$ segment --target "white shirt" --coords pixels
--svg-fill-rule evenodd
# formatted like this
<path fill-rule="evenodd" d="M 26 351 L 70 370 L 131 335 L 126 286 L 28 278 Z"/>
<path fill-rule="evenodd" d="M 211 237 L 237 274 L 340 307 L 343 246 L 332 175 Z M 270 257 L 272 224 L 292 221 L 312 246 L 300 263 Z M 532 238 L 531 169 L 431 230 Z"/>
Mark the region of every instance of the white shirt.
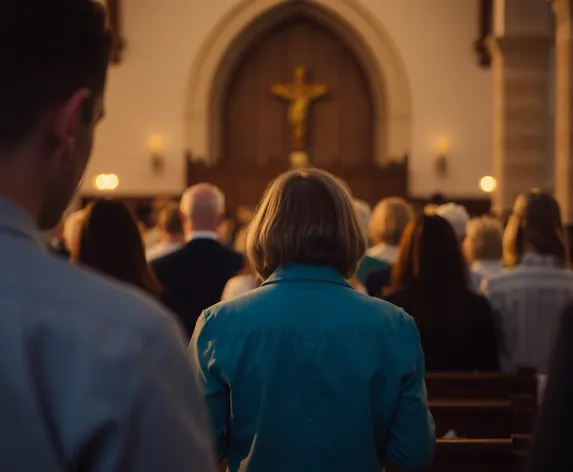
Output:
<path fill-rule="evenodd" d="M 54 257 L 47 252 L 29 215 L 8 199 L 0 199 L 0 344 L 2 351 L 0 358 L 0 435 L 2 439 L 0 462 L 2 471 L 32 471 L 57 472 L 85 457 L 83 469 L 112 472 L 118 469 L 145 472 L 190 470 L 204 472 L 215 470 L 210 429 L 204 399 L 197 382 L 197 374 L 189 361 L 181 333 L 172 317 L 152 299 L 136 289 L 114 282 Z"/>
<path fill-rule="evenodd" d="M 166 255 L 176 251 L 184 245 L 182 243 L 170 242 L 161 242 L 156 244 L 146 251 L 146 257 L 148 261 L 152 261 Z"/>
<path fill-rule="evenodd" d="M 481 261 L 476 261 L 472 264 L 471 269 L 473 272 L 478 274 L 484 279 L 489 279 L 497 277 L 504 274 L 506 271 L 503 267 L 502 262 L 497 260 L 479 260 Z"/>
<path fill-rule="evenodd" d="M 397 246 L 392 246 L 384 243 L 380 243 L 367 250 L 367 254 L 368 256 L 390 264 L 391 265 L 395 264 L 398 255 L 399 249 Z"/>
<path fill-rule="evenodd" d="M 566 306 L 573 300 L 573 273 L 559 266 L 554 257 L 528 253 L 522 257 L 521 264 L 501 276 L 485 281 L 482 287 L 484 293 L 488 298 L 495 314 L 499 319 L 503 341 L 500 347 L 500 358 L 502 369 L 508 372 L 513 372 L 520 367 L 533 367 L 538 374 L 547 374 L 550 358 L 553 350 L 560 319 Z"/>
<path fill-rule="evenodd" d="M 246 275 L 239 275 L 229 279 L 224 289 L 221 300 L 226 301 L 230 300 L 248 292 L 256 288 L 256 277 L 252 274 L 248 274 Z"/>
<path fill-rule="evenodd" d="M 188 234 L 187 239 L 189 241 L 197 239 L 208 239 L 217 240 L 218 238 L 217 234 L 215 232 L 211 231 L 192 231 L 192 232 Z"/>

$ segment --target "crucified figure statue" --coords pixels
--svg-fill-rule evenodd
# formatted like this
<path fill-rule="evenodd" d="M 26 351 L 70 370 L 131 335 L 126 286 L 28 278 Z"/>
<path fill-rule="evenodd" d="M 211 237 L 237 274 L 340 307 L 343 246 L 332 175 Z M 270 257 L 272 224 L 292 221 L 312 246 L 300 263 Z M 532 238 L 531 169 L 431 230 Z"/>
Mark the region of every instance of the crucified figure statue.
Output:
<path fill-rule="evenodd" d="M 327 86 L 322 84 L 309 84 L 305 83 L 306 69 L 299 65 L 295 70 L 293 83 L 287 84 L 278 84 L 273 86 L 271 90 L 273 94 L 290 102 L 287 119 L 292 129 L 293 137 L 293 151 L 299 151 L 304 150 L 309 107 L 313 101 L 325 95 L 328 91 Z"/>

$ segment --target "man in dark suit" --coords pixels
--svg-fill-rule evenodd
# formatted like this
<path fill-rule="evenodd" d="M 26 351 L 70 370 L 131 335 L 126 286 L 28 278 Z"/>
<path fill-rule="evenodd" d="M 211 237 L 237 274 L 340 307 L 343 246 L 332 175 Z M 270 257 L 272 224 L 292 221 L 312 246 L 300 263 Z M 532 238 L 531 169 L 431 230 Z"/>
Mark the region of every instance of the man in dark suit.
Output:
<path fill-rule="evenodd" d="M 182 317 L 181 321 L 189 337 L 191 337 L 197 320 L 203 310 L 219 302 L 227 281 L 241 271 L 245 262 L 241 255 L 225 247 L 217 241 L 216 230 L 224 214 L 225 206 L 225 196 L 219 189 L 209 184 L 203 183 L 191 187 L 183 194 L 180 207 L 188 242 L 180 249 L 152 262 L 152 266 L 162 284 L 172 295 Z"/>

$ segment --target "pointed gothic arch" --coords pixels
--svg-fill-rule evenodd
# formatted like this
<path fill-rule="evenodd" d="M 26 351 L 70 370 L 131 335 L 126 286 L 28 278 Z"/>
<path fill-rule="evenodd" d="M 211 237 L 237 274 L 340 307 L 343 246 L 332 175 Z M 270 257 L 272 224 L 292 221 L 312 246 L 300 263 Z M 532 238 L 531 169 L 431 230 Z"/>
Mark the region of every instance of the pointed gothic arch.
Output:
<path fill-rule="evenodd" d="M 304 14 L 326 25 L 346 40 L 367 73 L 374 97 L 375 123 L 375 135 L 380 137 L 375 144 L 375 161 L 382 164 L 401 158 L 410 151 L 412 115 L 410 87 L 404 63 L 392 39 L 378 21 L 356 0 L 301 0 L 288 2 L 277 0 L 242 0 L 227 13 L 202 44 L 192 67 L 187 96 L 184 135 L 187 150 L 194 160 L 215 164 L 220 158 L 221 131 L 222 125 L 218 115 L 222 97 L 227 85 L 226 80 L 247 49 L 258 36 L 282 21 L 290 15 Z"/>

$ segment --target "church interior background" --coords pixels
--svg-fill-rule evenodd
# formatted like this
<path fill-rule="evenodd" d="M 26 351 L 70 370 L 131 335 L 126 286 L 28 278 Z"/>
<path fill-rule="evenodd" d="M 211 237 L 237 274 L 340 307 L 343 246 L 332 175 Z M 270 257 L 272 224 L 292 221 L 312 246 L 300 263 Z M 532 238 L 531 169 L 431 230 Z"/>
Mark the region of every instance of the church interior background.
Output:
<path fill-rule="evenodd" d="M 530 186 L 554 190 L 567 214 L 572 213 L 570 189 L 570 89 L 571 0 L 264 0 L 213 0 L 208 2 L 183 0 L 107 0 L 112 25 L 121 39 L 109 77 L 106 119 L 98 132 L 94 155 L 81 191 L 84 198 L 113 192 L 113 196 L 144 203 L 158 196 L 178 196 L 186 186 L 203 180 L 217 184 L 226 192 L 230 207 L 257 202 L 270 178 L 303 160 L 343 177 L 358 197 L 374 203 L 384 196 L 399 195 L 421 202 L 437 191 L 477 212 L 509 207 L 518 191 Z M 497 188 L 485 186 L 480 184 L 485 176 L 494 176 Z"/>

